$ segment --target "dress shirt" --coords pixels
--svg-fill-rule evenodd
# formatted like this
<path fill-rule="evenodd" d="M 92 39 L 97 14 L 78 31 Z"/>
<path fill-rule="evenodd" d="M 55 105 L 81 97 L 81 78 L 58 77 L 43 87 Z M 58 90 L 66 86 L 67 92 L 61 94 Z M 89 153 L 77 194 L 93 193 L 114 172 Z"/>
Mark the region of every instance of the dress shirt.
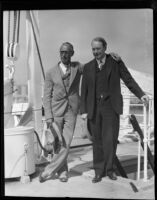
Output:
<path fill-rule="evenodd" d="M 106 59 L 106 54 L 101 60 L 97 60 L 97 62 L 100 70 L 102 67 L 105 63 Z"/>
<path fill-rule="evenodd" d="M 66 74 L 70 67 L 70 64 L 66 66 L 65 66 L 61 61 L 59 65 L 64 75 Z"/>

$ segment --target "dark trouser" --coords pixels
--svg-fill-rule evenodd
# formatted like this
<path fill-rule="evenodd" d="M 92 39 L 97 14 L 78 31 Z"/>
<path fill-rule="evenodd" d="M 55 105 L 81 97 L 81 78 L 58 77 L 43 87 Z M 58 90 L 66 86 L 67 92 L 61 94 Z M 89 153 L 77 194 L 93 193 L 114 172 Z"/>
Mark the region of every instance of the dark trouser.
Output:
<path fill-rule="evenodd" d="M 110 102 L 110 99 L 108 98 L 109 99 L 97 101 L 96 106 L 96 111 L 94 119 L 90 120 L 89 121 L 90 130 L 92 134 L 93 142 L 93 166 L 96 174 L 105 175 L 106 175 L 114 171 L 114 161 L 116 153 L 118 139 L 119 129 L 119 114 L 116 113 L 113 109 Z"/>

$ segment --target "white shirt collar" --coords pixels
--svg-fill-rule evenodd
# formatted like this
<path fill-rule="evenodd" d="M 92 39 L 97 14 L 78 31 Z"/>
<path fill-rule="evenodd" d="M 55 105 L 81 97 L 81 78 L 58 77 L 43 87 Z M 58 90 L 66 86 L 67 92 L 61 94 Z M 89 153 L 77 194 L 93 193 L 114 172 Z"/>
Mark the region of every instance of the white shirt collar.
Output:
<path fill-rule="evenodd" d="M 60 61 L 59 66 L 61 69 L 64 75 L 66 73 L 67 69 L 67 67 L 61 62 Z M 70 68 L 70 63 L 69 66 Z"/>
<path fill-rule="evenodd" d="M 103 58 L 102 60 L 101 58 L 102 63 L 104 64 L 106 60 L 106 54 Z M 97 60 L 98 66 L 100 64 L 100 60 Z"/>

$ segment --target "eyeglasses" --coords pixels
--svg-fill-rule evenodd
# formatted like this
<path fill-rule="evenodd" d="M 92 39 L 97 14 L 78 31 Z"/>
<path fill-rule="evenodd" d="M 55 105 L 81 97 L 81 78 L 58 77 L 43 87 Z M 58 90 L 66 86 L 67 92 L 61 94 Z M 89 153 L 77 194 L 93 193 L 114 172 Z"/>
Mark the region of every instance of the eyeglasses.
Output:
<path fill-rule="evenodd" d="M 60 54 L 69 54 L 73 51 L 60 51 Z"/>

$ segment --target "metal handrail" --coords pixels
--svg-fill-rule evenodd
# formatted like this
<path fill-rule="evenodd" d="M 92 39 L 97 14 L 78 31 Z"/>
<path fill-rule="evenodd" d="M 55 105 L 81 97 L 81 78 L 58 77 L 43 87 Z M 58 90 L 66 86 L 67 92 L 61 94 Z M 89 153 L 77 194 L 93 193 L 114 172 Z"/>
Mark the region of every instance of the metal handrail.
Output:
<path fill-rule="evenodd" d="M 129 104 L 129 106 L 142 106 L 143 108 L 143 114 L 134 114 L 138 116 L 143 116 L 143 122 L 142 126 L 144 130 L 144 136 L 143 140 L 144 146 L 144 179 L 142 179 L 146 182 L 148 179 L 148 166 L 147 159 L 148 161 L 147 149 L 147 145 L 150 146 L 150 141 L 154 140 L 154 138 L 150 139 L 150 128 L 154 126 L 152 125 L 151 121 L 151 117 L 152 118 L 154 113 L 153 108 L 153 102 L 154 98 L 153 97 L 149 95 L 150 96 L 149 100 L 148 109 L 148 113 L 146 106 L 143 104 Z M 140 178 L 140 174 L 141 164 L 140 159 L 141 161 L 141 140 L 139 136 L 138 138 L 138 155 L 137 172 L 137 180 L 141 179 Z M 133 97 L 130 95 L 126 95 L 131 97 L 129 98 L 136 98 L 138 97 Z M 127 115 L 130 116 L 130 114 Z M 148 117 L 148 122 L 147 120 Z M 126 114 L 125 116 L 127 116 Z M 124 98 L 125 100 L 125 97 Z"/>

